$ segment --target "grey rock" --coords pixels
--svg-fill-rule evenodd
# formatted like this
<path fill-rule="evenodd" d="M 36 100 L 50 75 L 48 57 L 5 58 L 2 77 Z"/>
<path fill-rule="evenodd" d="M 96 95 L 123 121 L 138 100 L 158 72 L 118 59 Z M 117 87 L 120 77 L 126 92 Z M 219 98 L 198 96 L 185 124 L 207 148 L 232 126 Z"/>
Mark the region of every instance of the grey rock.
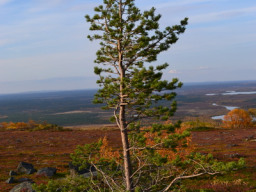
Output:
<path fill-rule="evenodd" d="M 9 172 L 9 176 L 13 176 L 18 175 L 17 172 L 16 172 L 12 170 Z"/>
<path fill-rule="evenodd" d="M 15 186 L 13 186 L 15 187 L 11 189 L 10 192 L 35 192 L 35 190 L 33 190 L 32 185 L 30 182 L 24 182 L 22 183 Z"/>
<path fill-rule="evenodd" d="M 97 172 L 94 166 L 89 164 L 85 167 L 87 168 L 79 169 L 80 166 L 76 166 L 71 163 L 73 162 L 70 162 L 69 165 L 71 175 L 81 175 L 85 177 L 96 176 L 97 174 Z"/>
<path fill-rule="evenodd" d="M 244 157 L 244 156 L 238 153 L 233 153 L 235 154 L 230 154 L 230 157 L 233 158 L 239 158 Z"/>
<path fill-rule="evenodd" d="M 36 174 L 37 175 L 51 177 L 56 174 L 57 169 L 55 168 L 49 167 L 45 167 L 47 168 L 43 168 L 39 170 L 38 171 Z"/>
<path fill-rule="evenodd" d="M 232 154 L 224 154 L 224 155 L 229 157 L 230 158 L 238 158 L 245 157 L 245 156 L 238 153 L 234 153 Z"/>
<path fill-rule="evenodd" d="M 36 172 L 38 170 L 34 169 L 29 169 L 26 174 L 32 174 Z"/>
<path fill-rule="evenodd" d="M 34 183 L 34 181 L 28 178 L 21 178 L 17 180 L 19 183 L 26 182 Z"/>
<path fill-rule="evenodd" d="M 86 178 L 93 176 L 93 177 L 97 176 L 97 171 L 94 171 L 90 172 L 82 174 L 80 175 Z"/>
<path fill-rule="evenodd" d="M 249 135 L 251 136 L 247 136 L 245 139 L 245 141 L 249 141 L 255 139 L 254 135 Z"/>
<path fill-rule="evenodd" d="M 229 148 L 235 147 L 239 145 L 235 144 L 227 144 L 226 147 Z"/>
<path fill-rule="evenodd" d="M 15 177 L 11 177 L 7 179 L 6 182 L 7 183 L 9 184 L 14 183 L 16 182 L 14 178 Z"/>
<path fill-rule="evenodd" d="M 36 171 L 33 166 L 32 164 L 24 162 L 20 162 L 17 168 L 17 172 L 23 174 L 33 174 L 35 171 L 36 173 Z"/>

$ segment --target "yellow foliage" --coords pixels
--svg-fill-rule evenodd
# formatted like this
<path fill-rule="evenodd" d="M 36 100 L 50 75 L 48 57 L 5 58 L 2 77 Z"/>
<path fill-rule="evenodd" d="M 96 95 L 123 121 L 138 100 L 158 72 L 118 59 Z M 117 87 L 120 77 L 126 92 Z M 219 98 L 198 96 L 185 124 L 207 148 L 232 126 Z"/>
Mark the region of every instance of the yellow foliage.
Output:
<path fill-rule="evenodd" d="M 233 110 L 228 113 L 228 114 L 224 116 L 224 118 L 223 122 L 225 127 L 228 128 L 247 128 L 252 126 L 252 119 L 249 113 L 246 111 L 242 109 L 233 109 Z"/>
<path fill-rule="evenodd" d="M 109 143 L 107 138 L 105 136 L 102 141 L 102 145 L 100 149 L 100 155 L 102 158 L 109 159 L 115 159 L 120 160 L 120 155 L 119 151 L 111 149 L 113 148 L 109 146 Z"/>

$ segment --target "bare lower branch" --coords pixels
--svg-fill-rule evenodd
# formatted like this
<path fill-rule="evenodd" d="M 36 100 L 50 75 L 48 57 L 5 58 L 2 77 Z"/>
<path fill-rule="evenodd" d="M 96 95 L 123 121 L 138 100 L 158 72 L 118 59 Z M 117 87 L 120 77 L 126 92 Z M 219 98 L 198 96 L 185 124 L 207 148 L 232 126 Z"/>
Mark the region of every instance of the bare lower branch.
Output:
<path fill-rule="evenodd" d="M 123 191 L 115 181 L 109 176 L 100 169 L 94 164 L 92 162 L 92 164 L 99 173 L 101 173 L 101 174 L 103 177 L 106 183 L 113 192 L 116 191 L 116 189 L 121 192 L 122 191 Z M 108 180 L 108 178 L 115 187 L 115 190 L 113 188 Z"/>
<path fill-rule="evenodd" d="M 209 175 L 215 175 L 220 173 L 218 172 L 204 172 L 196 174 L 195 174 L 184 176 L 179 176 L 172 180 L 171 183 L 161 192 L 167 192 L 172 186 L 176 181 L 183 179 L 187 179 L 197 177 L 208 174 Z"/>
<path fill-rule="evenodd" d="M 131 147 L 128 149 L 127 150 L 127 151 L 132 150 L 144 150 L 148 148 L 149 149 L 154 149 L 159 146 L 163 145 L 163 143 L 159 143 L 152 146 L 142 147 Z"/>
<path fill-rule="evenodd" d="M 116 106 L 115 110 L 114 111 L 114 115 L 116 122 L 116 123 L 120 129 L 120 126 L 121 128 L 119 120 L 116 113 L 117 113 L 117 111 L 119 107 L 120 106 Z"/>

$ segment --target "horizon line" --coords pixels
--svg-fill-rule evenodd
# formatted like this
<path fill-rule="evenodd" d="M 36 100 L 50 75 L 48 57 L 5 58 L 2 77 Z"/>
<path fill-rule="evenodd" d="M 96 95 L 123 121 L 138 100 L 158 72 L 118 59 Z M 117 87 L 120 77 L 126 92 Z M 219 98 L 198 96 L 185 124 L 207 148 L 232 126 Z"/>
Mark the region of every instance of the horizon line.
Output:
<path fill-rule="evenodd" d="M 34 94 L 47 93 L 64 92 L 81 91 L 97 90 L 100 89 L 96 87 L 94 88 L 90 88 L 72 89 L 63 89 L 57 90 L 59 89 L 53 90 L 41 90 L 33 91 L 16 92 L 4 93 L 0 93 L 0 96 L 12 95 L 23 94 Z M 222 84 L 229 83 L 234 83 L 251 82 L 256 82 L 256 80 L 233 80 L 229 81 L 214 81 L 196 82 L 182 82 L 183 84 L 183 86 L 187 86 L 204 85 L 212 85 L 220 83 Z"/>

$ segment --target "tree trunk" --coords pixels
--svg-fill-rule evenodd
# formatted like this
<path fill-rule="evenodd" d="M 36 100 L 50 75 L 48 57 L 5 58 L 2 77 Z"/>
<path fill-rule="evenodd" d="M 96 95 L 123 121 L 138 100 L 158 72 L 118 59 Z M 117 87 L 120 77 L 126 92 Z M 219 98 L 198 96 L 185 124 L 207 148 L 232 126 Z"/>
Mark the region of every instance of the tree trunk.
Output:
<path fill-rule="evenodd" d="M 126 186 L 126 190 L 129 191 L 133 191 L 133 188 L 131 176 L 132 169 L 130 160 L 129 145 L 128 136 L 127 127 L 125 121 L 125 106 L 120 106 L 120 118 L 119 116 L 120 127 L 122 142 L 123 149 L 124 167 L 125 176 Z"/>
<path fill-rule="evenodd" d="M 126 121 L 126 117 L 125 106 L 126 103 L 124 91 L 125 86 L 123 82 L 123 80 L 125 77 L 125 71 L 122 60 L 123 60 L 123 58 L 122 51 L 119 51 L 119 59 L 120 79 L 120 98 L 119 105 L 120 103 L 119 120 L 119 126 L 121 134 L 122 143 L 123 149 L 124 167 L 126 186 L 126 190 L 130 192 L 131 191 L 135 191 L 133 190 L 132 177 L 131 179 L 132 172 L 132 168 L 131 164 L 129 148 L 128 133 Z M 121 46 L 121 41 L 119 41 L 118 44 L 119 50 Z"/>
<path fill-rule="evenodd" d="M 132 179 L 131 177 L 132 173 L 132 169 L 130 157 L 129 147 L 128 134 L 126 121 L 125 104 L 126 102 L 124 96 L 124 90 L 125 86 L 123 82 L 123 80 L 125 77 L 125 68 L 123 65 L 123 56 L 122 43 L 122 39 L 118 39 L 118 50 L 119 56 L 118 54 L 120 77 L 120 100 L 119 123 L 121 135 L 123 150 L 124 166 L 125 178 L 126 186 L 126 190 L 130 192 L 134 191 L 133 188 Z M 119 0 L 119 15 L 120 23 L 122 23 L 123 10 L 122 9 L 122 0 Z M 120 28 L 120 32 L 122 35 L 123 31 L 123 29 L 121 26 Z"/>

